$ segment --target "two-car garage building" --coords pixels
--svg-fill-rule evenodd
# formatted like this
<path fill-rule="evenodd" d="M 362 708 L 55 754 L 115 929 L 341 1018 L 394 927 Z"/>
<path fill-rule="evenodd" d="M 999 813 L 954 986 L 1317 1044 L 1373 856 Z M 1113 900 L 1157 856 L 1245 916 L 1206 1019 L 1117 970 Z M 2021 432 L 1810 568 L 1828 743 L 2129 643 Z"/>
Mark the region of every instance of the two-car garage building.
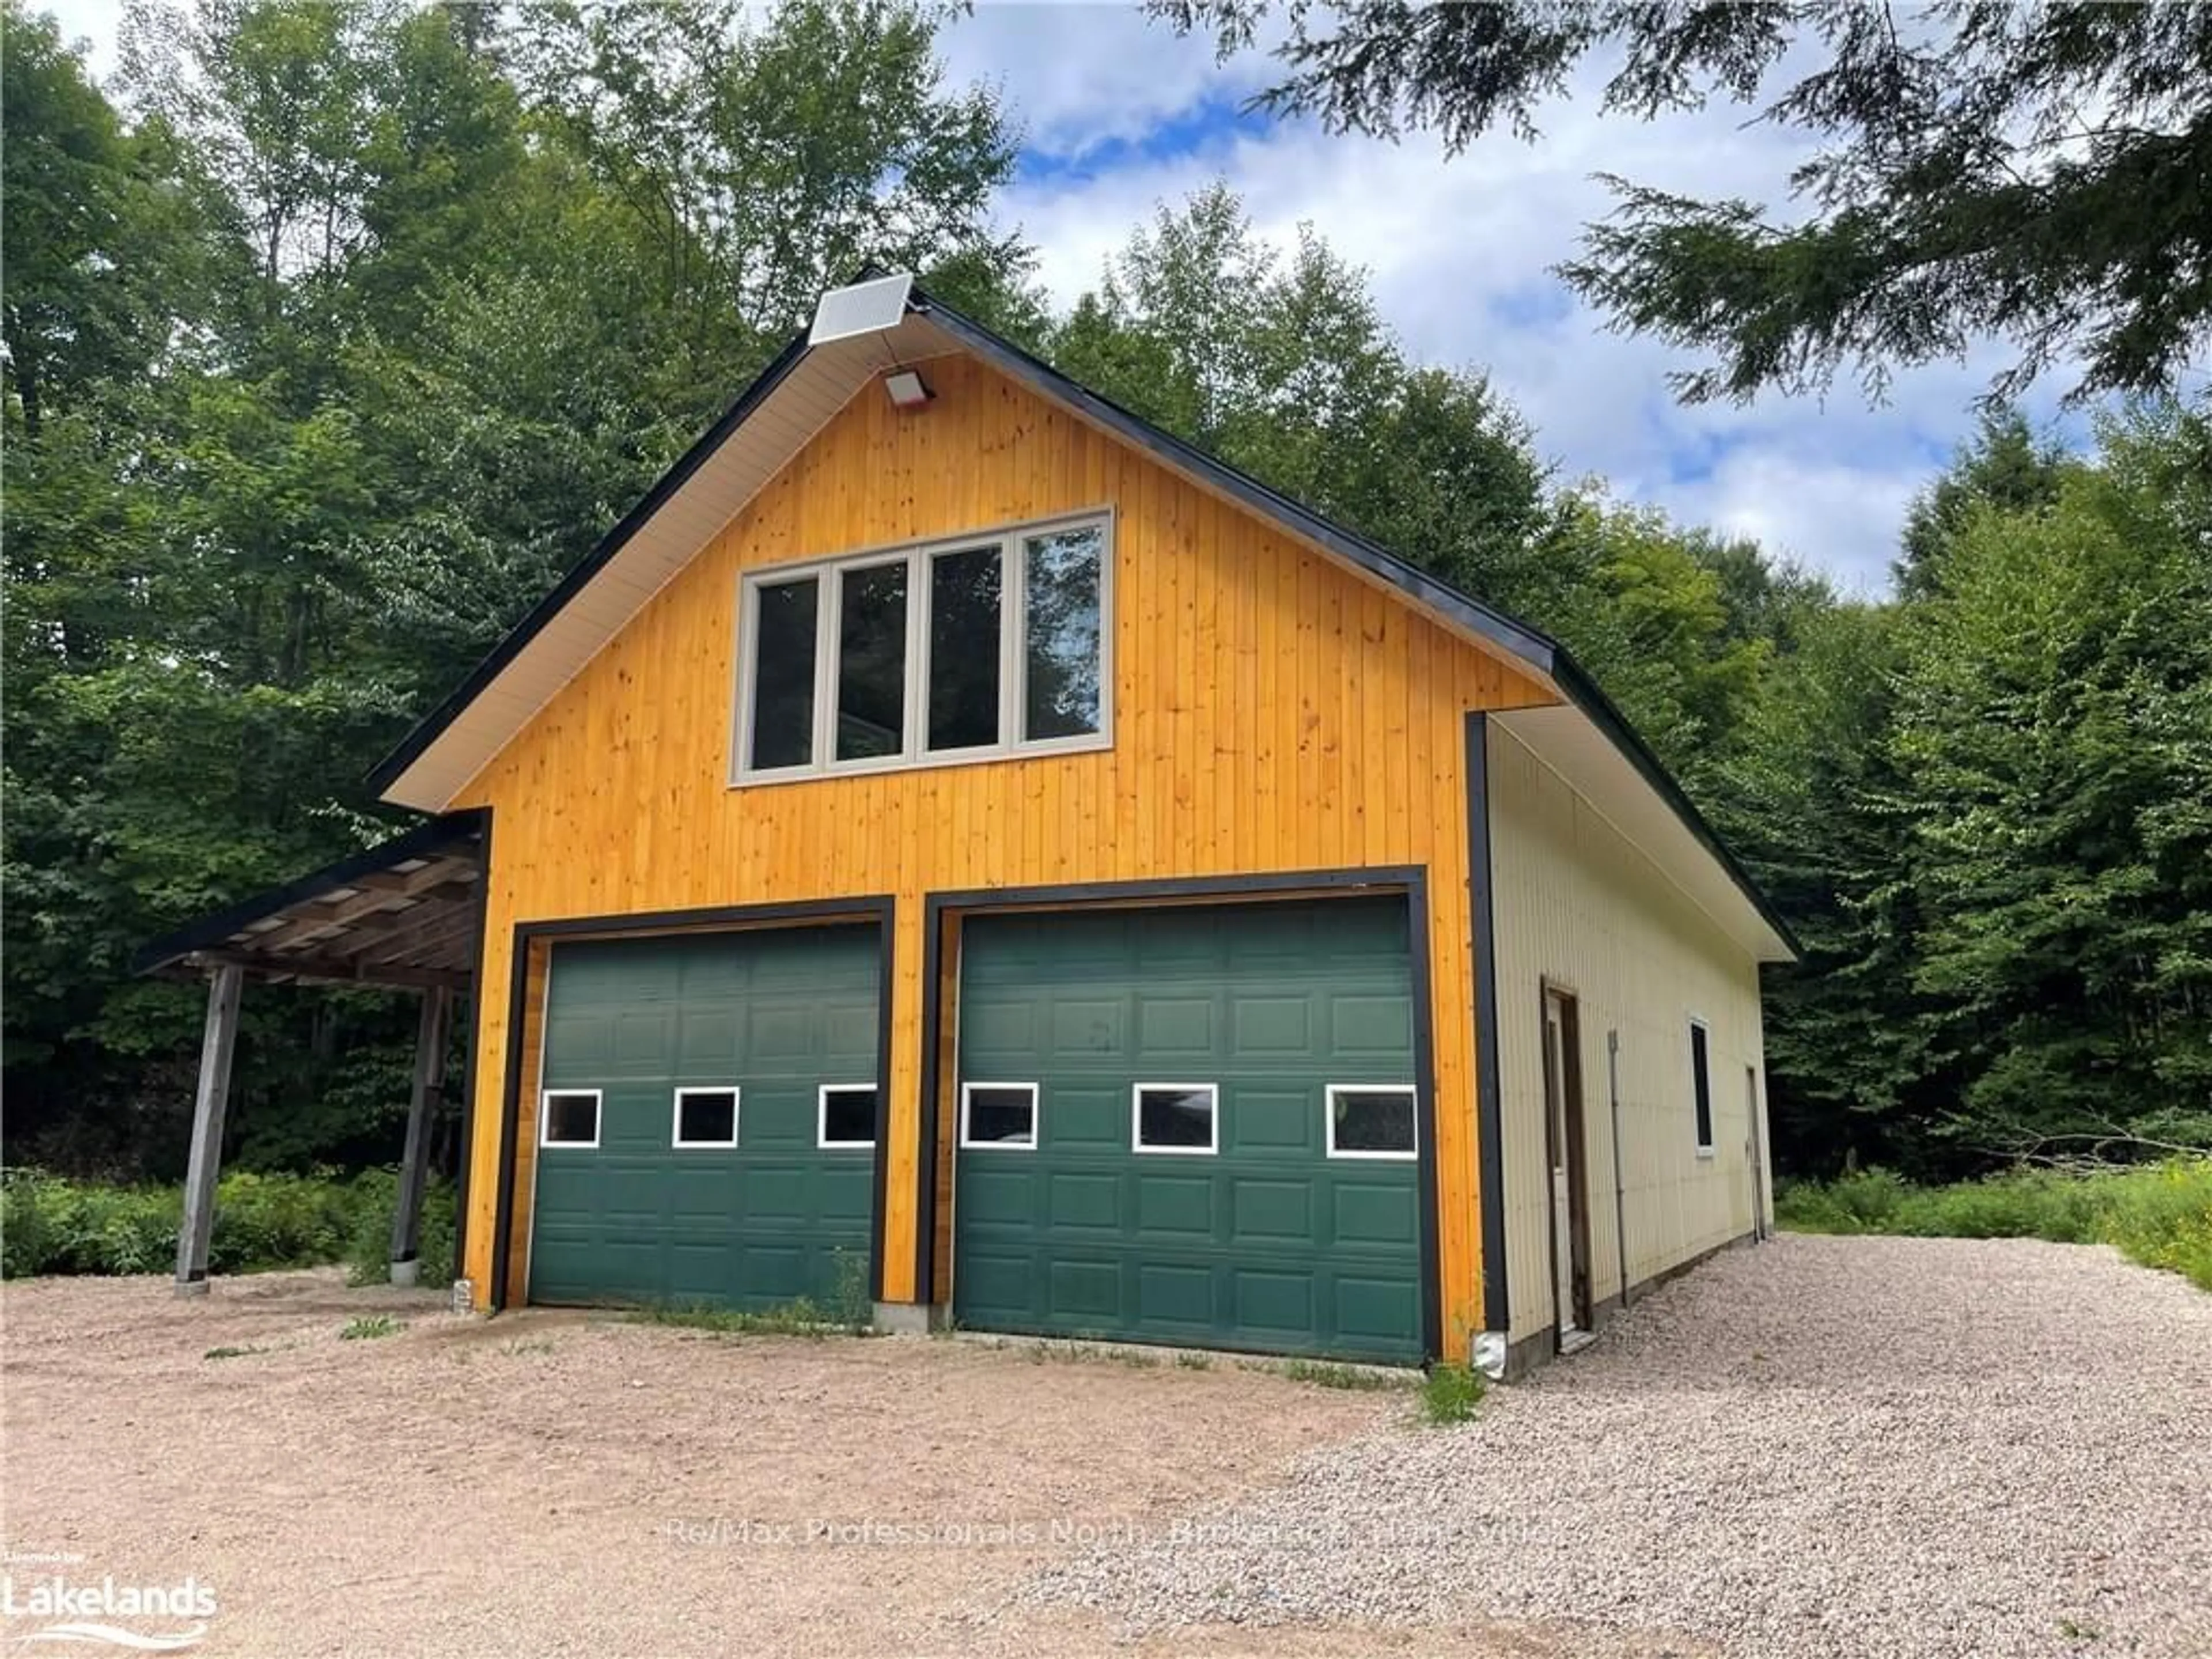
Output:
<path fill-rule="evenodd" d="M 1619 715 L 1553 642 L 1137 420 L 896 277 L 842 292 L 653 493 L 377 771 L 386 800 L 438 815 L 378 860 L 368 854 L 157 946 L 156 963 L 314 977 L 390 890 L 389 928 L 449 952 L 407 979 L 404 943 L 360 948 L 387 982 L 459 985 L 473 999 L 463 1270 L 479 1307 L 542 1302 L 874 1304 L 878 1320 L 1409 1363 L 1476 1349 L 1517 1362 L 1572 1341 L 1635 1286 L 1764 1226 L 1759 966 L 1791 954 L 1773 914 Z M 448 922 L 406 908 L 464 890 Z"/>

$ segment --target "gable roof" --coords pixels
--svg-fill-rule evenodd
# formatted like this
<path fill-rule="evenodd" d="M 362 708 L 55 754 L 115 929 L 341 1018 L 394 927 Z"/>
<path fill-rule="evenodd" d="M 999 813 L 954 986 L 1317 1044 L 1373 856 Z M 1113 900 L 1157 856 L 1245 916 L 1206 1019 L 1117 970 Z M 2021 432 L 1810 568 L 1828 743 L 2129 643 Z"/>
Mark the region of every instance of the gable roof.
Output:
<path fill-rule="evenodd" d="M 1603 773 L 1627 771 L 1662 801 L 1683 837 L 1749 910 L 1729 929 L 1764 960 L 1790 960 L 1797 950 L 1789 927 L 1620 711 L 1557 641 L 1122 408 L 901 278 L 905 300 L 894 325 L 857 334 L 824 326 L 830 312 L 852 289 L 826 295 L 812 331 L 794 337 L 729 410 L 469 675 L 369 773 L 368 781 L 386 801 L 442 812 L 462 787 L 865 386 L 887 369 L 955 352 L 967 353 L 1198 483 L 1388 587 L 1559 695 L 1602 738 L 1610 766 L 1583 760 L 1579 781 L 1603 785 Z"/>

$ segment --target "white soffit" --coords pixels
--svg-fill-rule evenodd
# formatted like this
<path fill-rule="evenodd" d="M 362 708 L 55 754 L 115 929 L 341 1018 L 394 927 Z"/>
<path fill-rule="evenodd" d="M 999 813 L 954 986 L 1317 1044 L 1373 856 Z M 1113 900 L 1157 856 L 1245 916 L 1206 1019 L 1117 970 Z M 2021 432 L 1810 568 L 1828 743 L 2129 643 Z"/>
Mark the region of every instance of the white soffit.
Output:
<path fill-rule="evenodd" d="M 924 316 L 909 313 L 888 330 L 874 328 L 811 347 L 729 435 L 391 783 L 381 799 L 424 811 L 443 811 L 488 761 L 742 510 L 855 395 L 886 368 L 946 354 L 960 348 Z"/>
<path fill-rule="evenodd" d="M 1797 957 L 1745 892 L 1723 863 L 1607 733 L 1578 707 L 1565 704 L 1492 714 L 1490 720 L 1528 749 L 1664 872 L 1693 904 L 1759 963 L 1790 963 Z"/>

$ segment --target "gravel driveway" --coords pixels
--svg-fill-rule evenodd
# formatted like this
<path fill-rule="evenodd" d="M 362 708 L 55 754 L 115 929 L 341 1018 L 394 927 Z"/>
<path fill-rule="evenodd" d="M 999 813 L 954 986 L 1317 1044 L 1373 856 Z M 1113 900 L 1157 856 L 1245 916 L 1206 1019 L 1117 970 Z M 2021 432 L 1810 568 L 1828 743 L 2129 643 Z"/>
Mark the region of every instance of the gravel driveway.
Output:
<path fill-rule="evenodd" d="M 1482 1616 L 1566 1621 L 1743 1659 L 1862 1659 L 2058 1655 L 2212 1656 L 2212 1301 L 2177 1278 L 2135 1268 L 2110 1250 L 2040 1243 L 1784 1237 L 1762 1249 L 1727 1253 L 1640 1304 L 1589 1351 L 1485 1402 L 1479 1421 L 1448 1432 L 1382 1434 L 1309 1458 L 1288 1486 L 1206 1515 L 1199 1546 L 1101 1552 L 1048 1571 L 1024 1596 L 1107 1611 L 1132 1632 L 1202 1618 L 1262 1624 L 1362 1620 L 1413 1626 Z"/>
<path fill-rule="evenodd" d="M 179 1303 L 161 1280 L 39 1281 L 0 1290 L 5 1389 L 0 1519 L 15 1577 L 168 1583 L 189 1571 L 220 1598 L 203 1653 L 400 1655 L 830 1653 L 1464 1654 L 1470 1659 L 1658 1659 L 1658 1656 L 2212 1655 L 2212 1299 L 2099 1251 L 2031 1244 L 1791 1239 L 1721 1258 L 1650 1298 L 1577 1360 L 1487 1400 L 1475 1425 L 1446 1432 L 1410 1427 L 1406 1394 L 1346 1394 L 1239 1369 L 1054 1359 L 963 1341 L 728 1339 L 539 1310 L 483 1322 L 443 1315 L 429 1296 L 345 1289 L 329 1273 L 224 1280 L 207 1303 Z M 347 1322 L 382 1311 L 406 1323 L 396 1335 L 341 1340 Z"/>

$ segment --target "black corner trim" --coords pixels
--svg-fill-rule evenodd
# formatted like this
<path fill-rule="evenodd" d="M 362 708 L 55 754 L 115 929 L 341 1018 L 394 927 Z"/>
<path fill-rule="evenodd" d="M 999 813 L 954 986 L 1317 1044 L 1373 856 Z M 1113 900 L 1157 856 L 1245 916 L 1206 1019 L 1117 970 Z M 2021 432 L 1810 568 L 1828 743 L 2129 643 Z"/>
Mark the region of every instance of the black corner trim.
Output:
<path fill-rule="evenodd" d="M 491 1277 L 485 1304 L 492 1312 L 502 1310 L 507 1304 L 516 1169 L 519 1155 L 520 1130 L 517 1121 L 530 947 L 529 938 L 521 926 L 513 929 L 508 997 L 506 1006 L 506 1037 L 500 1130 L 499 1179 L 496 1195 Z"/>
<path fill-rule="evenodd" d="M 1417 1179 L 1421 1195 L 1419 1209 L 1419 1252 L 1422 1292 L 1421 1311 L 1424 1352 L 1431 1360 L 1453 1358 L 1444 1353 L 1439 1231 L 1440 1199 L 1437 1146 L 1437 1111 L 1432 1003 L 1432 951 L 1425 871 L 1416 871 L 1406 890 L 1413 1002 L 1418 1125 Z"/>
<path fill-rule="evenodd" d="M 886 1198 L 888 1193 L 891 1115 L 890 1091 L 893 1057 L 892 1018 L 896 969 L 896 902 L 887 896 L 880 900 L 877 1079 L 877 1103 L 872 1177 L 872 1193 L 870 1242 L 870 1281 L 872 1298 L 878 1303 L 884 1300 Z"/>
<path fill-rule="evenodd" d="M 380 794 L 396 781 L 599 572 L 606 566 L 808 354 L 805 331 L 794 337 L 713 426 L 654 484 L 645 495 L 477 665 L 463 682 L 413 728 L 365 775 L 365 786 Z"/>
<path fill-rule="evenodd" d="M 519 923 L 513 928 L 504 1079 L 501 1089 L 501 1152 L 489 1305 L 495 1312 L 507 1306 L 520 1128 L 519 1120 L 523 1006 L 527 995 L 527 969 L 532 943 L 584 936 L 599 939 L 647 938 L 672 933 L 793 925 L 875 924 L 883 931 L 884 963 L 890 964 L 895 903 L 889 895 L 872 895 L 850 898 L 700 908 L 648 913 L 623 913 Z M 881 1286 L 882 1195 L 886 1180 L 887 1139 L 879 1133 L 876 1151 L 877 1216 L 872 1224 L 872 1285 Z M 889 981 L 880 987 L 878 1066 L 889 1065 Z M 878 1084 L 879 1130 L 888 1074 Z"/>
<path fill-rule="evenodd" d="M 1484 1325 L 1486 1331 L 1503 1332 L 1510 1327 L 1504 1202 L 1504 1180 L 1487 749 L 1487 714 L 1475 711 L 1466 716 L 1466 777 L 1468 822 L 1468 865 L 1473 938 L 1478 1146 Z"/>
<path fill-rule="evenodd" d="M 489 895 L 491 884 L 495 820 L 494 808 L 483 807 L 479 854 L 480 869 L 476 905 L 474 960 L 467 1010 L 469 1030 L 464 1056 L 459 1135 L 454 1180 L 455 1210 L 453 1263 L 457 1278 L 464 1270 L 467 1258 L 469 1178 L 477 1118 L 476 1091 L 478 1072 L 479 1024 L 483 1000 L 484 969 L 489 941 Z"/>
<path fill-rule="evenodd" d="M 939 989 L 943 969 L 941 943 L 946 907 L 941 896 L 931 895 L 925 901 L 921 985 L 922 1012 L 920 1062 L 914 1293 L 918 1304 L 933 1307 L 938 1302 L 936 1279 L 937 1182 L 940 1114 L 941 1047 L 945 1028 Z"/>
<path fill-rule="evenodd" d="M 192 922 L 145 945 L 132 961 L 134 975 L 152 973 L 197 951 L 218 948 L 246 924 L 317 895 L 348 885 L 353 878 L 380 871 L 392 864 L 446 852 L 480 835 L 488 818 L 488 809 L 465 809 L 439 815 L 374 846 Z"/>

